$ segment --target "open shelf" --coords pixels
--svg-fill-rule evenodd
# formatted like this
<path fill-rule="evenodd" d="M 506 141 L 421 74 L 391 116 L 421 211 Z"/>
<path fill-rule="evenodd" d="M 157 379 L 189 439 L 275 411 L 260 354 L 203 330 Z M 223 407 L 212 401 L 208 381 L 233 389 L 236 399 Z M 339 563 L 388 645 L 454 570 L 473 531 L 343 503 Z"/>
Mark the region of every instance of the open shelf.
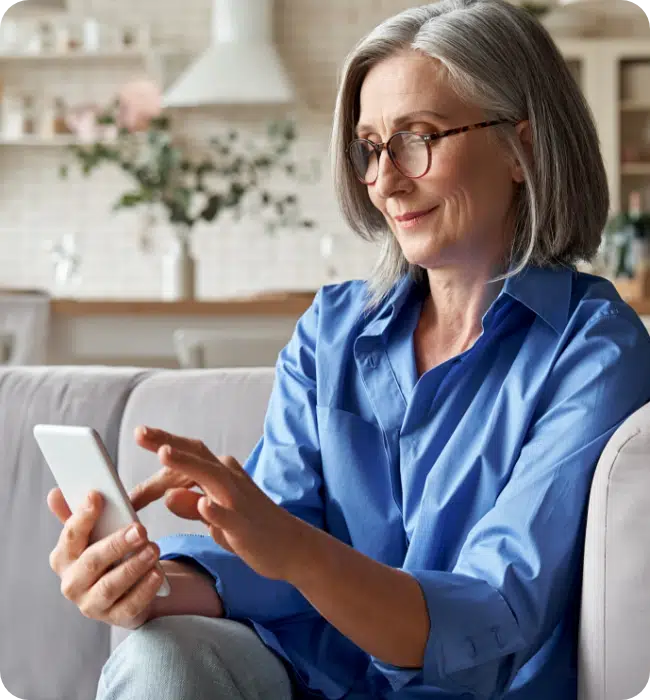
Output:
<path fill-rule="evenodd" d="M 620 108 L 622 112 L 637 112 L 650 111 L 650 101 L 644 100 L 624 100 L 620 102 Z"/>
<path fill-rule="evenodd" d="M 50 138 L 46 138 L 35 135 L 24 136 L 17 139 L 12 139 L 4 137 L 0 135 L 0 146 L 5 147 L 32 147 L 43 148 L 53 147 L 57 148 L 75 145 L 84 145 L 84 142 L 80 141 L 75 135 L 58 135 Z"/>
<path fill-rule="evenodd" d="M 650 176 L 650 163 L 641 162 L 639 163 L 625 163 L 621 165 L 621 174 L 629 176 Z"/>
<path fill-rule="evenodd" d="M 0 62 L 9 62 L 13 63 L 24 62 L 42 62 L 81 61 L 128 60 L 141 59 L 146 56 L 149 52 L 145 50 L 137 49 L 125 49 L 117 51 L 85 51 L 81 50 L 56 53 L 57 52 L 29 53 L 0 53 Z"/>

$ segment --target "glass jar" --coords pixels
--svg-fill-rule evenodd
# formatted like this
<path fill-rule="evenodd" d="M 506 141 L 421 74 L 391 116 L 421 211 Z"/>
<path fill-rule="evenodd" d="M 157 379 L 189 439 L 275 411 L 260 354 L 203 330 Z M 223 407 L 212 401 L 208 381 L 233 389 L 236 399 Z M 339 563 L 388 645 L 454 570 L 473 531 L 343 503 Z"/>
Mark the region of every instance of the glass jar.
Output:
<path fill-rule="evenodd" d="M 86 18 L 83 23 L 83 50 L 89 52 L 97 52 L 101 50 L 101 28 L 98 20 L 91 18 Z"/>
<path fill-rule="evenodd" d="M 64 134 L 69 134 L 70 130 L 67 123 L 67 108 L 65 102 L 61 97 L 55 98 L 53 103 L 54 119 L 54 133 L 59 135 Z"/>
<path fill-rule="evenodd" d="M 38 31 L 40 38 L 40 50 L 44 53 L 53 53 L 56 49 L 56 34 L 55 29 L 51 22 L 47 21 L 41 21 L 38 26 Z"/>
<path fill-rule="evenodd" d="M 23 125 L 22 130 L 22 135 L 34 135 L 36 131 L 36 115 L 35 102 L 32 95 L 26 95 L 23 97 L 22 108 L 22 121 Z"/>
<path fill-rule="evenodd" d="M 47 96 L 43 98 L 41 111 L 39 117 L 39 136 L 44 139 L 51 139 L 55 134 L 55 102 L 53 98 Z"/>
<path fill-rule="evenodd" d="M 23 109 L 23 101 L 19 95 L 11 92 L 5 92 L 2 99 L 1 106 L 2 138 L 8 140 L 17 140 L 21 138 L 23 134 L 23 119 L 22 115 Z"/>

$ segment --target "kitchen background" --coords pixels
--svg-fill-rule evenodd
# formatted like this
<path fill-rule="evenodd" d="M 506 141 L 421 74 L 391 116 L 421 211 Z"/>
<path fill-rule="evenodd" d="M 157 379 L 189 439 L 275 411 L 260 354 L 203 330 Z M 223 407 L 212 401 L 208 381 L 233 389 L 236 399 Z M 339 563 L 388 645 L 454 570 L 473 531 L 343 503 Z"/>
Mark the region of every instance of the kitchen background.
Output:
<path fill-rule="evenodd" d="M 338 72 L 345 56 L 359 38 L 382 19 L 414 4 L 412 0 L 276 0 L 272 5 L 274 38 L 298 96 L 289 112 L 263 105 L 171 111 L 175 129 L 197 138 L 207 138 L 232 125 L 257 134 L 271 119 L 288 112 L 296 121 L 299 135 L 295 151 L 305 165 L 317 158 L 322 174 L 319 182 L 295 185 L 302 214 L 315 222 L 314 229 L 282 229 L 270 237 L 258 219 L 247 217 L 237 223 L 227 214 L 212 224 L 200 223 L 193 233 L 192 247 L 198 262 L 196 292 L 197 298 L 220 298 L 263 290 L 314 289 L 328 280 L 365 276 L 372 266 L 376 250 L 347 231 L 338 213 L 332 191 L 327 153 Z M 1 187 L 0 194 L 0 286 L 46 288 L 56 296 L 119 298 L 158 298 L 161 286 L 161 257 L 169 246 L 170 228 L 163 222 L 156 226 L 148 246 L 142 245 L 143 210 L 111 214 L 112 203 L 126 188 L 126 178 L 106 167 L 85 179 L 74 169 L 66 181 L 58 176 L 64 153 L 60 146 L 0 144 Z M 166 46 L 195 57 L 210 42 L 213 0 L 28 0 L 12 7 L 2 23 L 31 12 L 37 17 L 60 5 L 74 19 L 93 18 L 106 27 L 147 27 L 153 49 Z M 61 98 L 70 107 L 91 102 L 106 103 L 127 80 L 145 73 L 141 56 L 64 60 L 0 60 L 0 77 L 5 93 L 18 89 L 23 94 Z M 73 233 L 79 273 L 68 285 L 54 285 L 54 255 L 45 248 L 58 245 Z M 629 30 L 638 32 L 638 17 Z M 330 260 L 323 259 L 322 251 L 330 251 Z M 630 3 L 616 0 L 617 4 L 633 7 Z"/>
<path fill-rule="evenodd" d="M 333 194 L 328 150 L 338 77 L 345 57 L 363 35 L 384 19 L 417 3 L 412 0 L 95 0 L 27 0 L 11 7 L 0 26 L 0 364 L 135 364 L 151 366 L 219 366 L 272 363 L 319 286 L 327 282 L 368 276 L 377 256 L 376 247 L 356 237 L 343 223 Z M 66 145 L 79 142 L 89 104 L 108 105 L 133 79 L 154 78 L 166 94 L 214 41 L 213 27 L 229 27 L 228 19 L 262 26 L 260 8 L 269 9 L 268 28 L 296 96 L 288 107 L 255 100 L 168 110 L 173 134 L 205 149 L 210 139 L 237 130 L 240 142 L 252 140 L 264 150 L 268 125 L 283 117 L 294 120 L 298 137 L 290 143 L 289 161 L 298 163 L 299 178 L 273 174 L 270 186 L 298 201 L 297 219 L 312 223 L 311 227 L 284 225 L 269 234 L 262 218 L 247 214 L 237 221 L 231 208 L 212 220 L 199 222 L 191 233 L 191 250 L 197 263 L 195 284 L 183 284 L 176 272 L 189 269 L 181 257 L 170 257 L 179 229 L 164 218 L 146 226 L 148 207 L 112 210 L 115 200 L 133 189 L 133 182 L 116 168 L 104 163 L 85 178 Z M 650 23 L 640 8 L 625 0 L 516 0 L 538 15 L 552 34 L 588 100 L 598 128 L 612 199 L 611 220 L 597 273 L 612 275 L 643 318 L 650 324 Z M 236 90 L 252 84 L 261 73 L 260 93 L 272 87 L 270 58 L 241 78 L 244 58 L 228 57 L 207 71 L 202 87 L 223 81 Z M 70 112 L 77 117 L 77 133 L 66 133 Z M 64 163 L 73 163 L 64 179 L 60 171 Z"/>

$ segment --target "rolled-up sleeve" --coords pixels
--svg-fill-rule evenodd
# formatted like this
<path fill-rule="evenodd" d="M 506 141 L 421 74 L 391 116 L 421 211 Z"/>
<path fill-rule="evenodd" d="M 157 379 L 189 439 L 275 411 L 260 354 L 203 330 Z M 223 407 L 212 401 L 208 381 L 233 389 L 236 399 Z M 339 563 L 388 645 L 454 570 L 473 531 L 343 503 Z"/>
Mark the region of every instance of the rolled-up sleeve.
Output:
<path fill-rule="evenodd" d="M 261 488 L 279 505 L 316 527 L 323 527 L 323 505 L 320 493 L 322 478 L 316 415 L 316 380 L 315 357 L 319 318 L 320 291 L 311 306 L 300 319 L 290 341 L 280 354 L 276 366 L 276 375 L 265 419 L 263 435 L 243 467 Z M 173 535 L 158 540 L 162 561 L 189 557 L 212 576 L 228 617 L 246 619 L 261 623 L 286 619 L 314 609 L 290 583 L 267 579 L 254 571 L 237 556 L 223 549 L 210 536 L 188 535 Z"/>
<path fill-rule="evenodd" d="M 413 576 L 421 586 L 431 621 L 422 669 L 400 669 L 374 659 L 373 663 L 396 691 L 416 678 L 422 683 L 456 693 L 466 692 L 477 698 L 501 697 L 522 667 L 550 638 L 562 620 L 579 583 L 589 489 L 597 461 L 608 440 L 623 420 L 650 400 L 650 344 L 637 323 L 626 311 L 611 307 L 590 320 L 569 341 L 550 372 L 517 461 L 493 508 L 476 523 L 463 545 L 452 571 L 442 572 L 410 566 L 408 555 L 403 570 Z"/>

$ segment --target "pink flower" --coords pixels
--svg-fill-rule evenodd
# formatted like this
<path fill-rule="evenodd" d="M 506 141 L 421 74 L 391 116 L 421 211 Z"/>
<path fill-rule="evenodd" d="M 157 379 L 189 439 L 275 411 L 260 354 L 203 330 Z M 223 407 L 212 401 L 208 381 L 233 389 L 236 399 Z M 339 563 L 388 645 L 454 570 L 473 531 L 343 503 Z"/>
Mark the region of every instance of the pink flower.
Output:
<path fill-rule="evenodd" d="M 99 110 L 98 105 L 90 104 L 78 106 L 69 110 L 65 117 L 65 123 L 69 130 L 78 137 L 81 142 L 89 143 L 95 140 L 98 134 L 98 130 L 96 121 Z"/>
<path fill-rule="evenodd" d="M 138 79 L 125 84 L 119 92 L 119 104 L 118 125 L 132 132 L 144 131 L 148 129 L 151 120 L 159 116 L 162 110 L 162 97 L 159 88 L 153 81 L 146 79 Z"/>

